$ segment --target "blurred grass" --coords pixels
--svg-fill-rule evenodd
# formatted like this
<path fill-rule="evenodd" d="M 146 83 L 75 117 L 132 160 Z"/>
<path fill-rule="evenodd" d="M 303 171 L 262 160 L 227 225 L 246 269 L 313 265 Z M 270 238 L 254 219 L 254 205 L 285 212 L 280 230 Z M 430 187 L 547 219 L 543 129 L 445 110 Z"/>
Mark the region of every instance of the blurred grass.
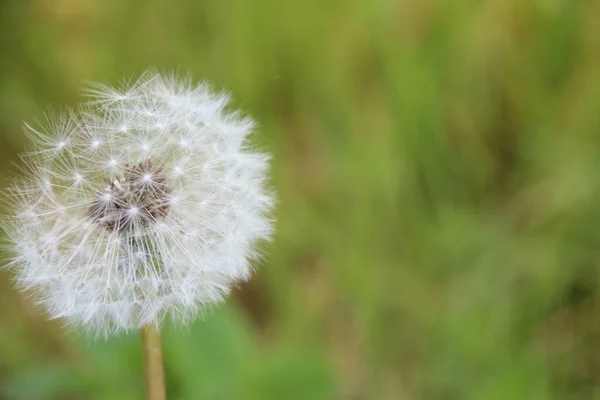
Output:
<path fill-rule="evenodd" d="M 275 153 L 273 182 L 279 193 L 277 236 L 254 280 L 240 288 L 230 303 L 188 329 L 170 331 L 164 336 L 169 390 L 171 399 L 528 399 L 590 399 L 600 397 L 600 327 L 597 322 L 600 203 L 600 51 L 600 3 L 587 0 L 339 1 L 144 1 L 10 0 L 0 4 L 0 173 L 5 177 L 25 144 L 20 123 L 39 118 L 46 107 L 77 103 L 82 80 L 114 82 L 152 66 L 162 69 L 179 68 L 231 91 L 238 105 L 259 120 L 261 144 Z M 11 290 L 7 273 L 0 282 L 0 399 L 141 399 L 141 360 L 135 334 L 96 344 L 45 321 L 23 296 Z"/>

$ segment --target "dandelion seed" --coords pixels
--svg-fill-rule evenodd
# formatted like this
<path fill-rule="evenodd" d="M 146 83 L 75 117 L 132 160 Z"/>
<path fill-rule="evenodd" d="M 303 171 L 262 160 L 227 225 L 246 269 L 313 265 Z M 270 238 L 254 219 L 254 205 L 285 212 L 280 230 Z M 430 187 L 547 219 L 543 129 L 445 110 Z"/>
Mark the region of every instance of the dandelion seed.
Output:
<path fill-rule="evenodd" d="M 179 324 L 192 320 L 207 306 L 222 301 L 232 285 L 251 276 L 252 262 L 259 257 L 256 244 L 270 237 L 273 196 L 267 187 L 268 155 L 254 151 L 248 140 L 253 124 L 251 120 L 226 111 L 228 96 L 212 93 L 205 84 L 195 87 L 189 81 L 147 72 L 141 79 L 122 90 L 99 86 L 88 92 L 93 98 L 77 111 L 53 117 L 48 130 L 35 130 L 26 125 L 35 148 L 24 157 L 25 173 L 13 183 L 8 196 L 12 212 L 2 220 L 12 258 L 8 266 L 15 271 L 17 285 L 33 292 L 52 318 L 64 318 L 70 325 L 83 327 L 101 337 L 119 331 L 136 330 L 148 325 L 159 326 L 167 316 Z"/>

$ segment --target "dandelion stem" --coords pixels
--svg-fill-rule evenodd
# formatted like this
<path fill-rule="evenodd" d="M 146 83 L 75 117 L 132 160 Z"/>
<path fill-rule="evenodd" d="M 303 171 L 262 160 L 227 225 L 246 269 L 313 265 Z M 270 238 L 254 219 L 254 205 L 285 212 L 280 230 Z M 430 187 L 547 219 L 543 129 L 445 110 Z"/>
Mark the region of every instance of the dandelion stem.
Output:
<path fill-rule="evenodd" d="M 145 378 L 146 400 L 166 400 L 163 365 L 160 332 L 152 323 L 142 327 L 140 332 L 144 356 Z"/>

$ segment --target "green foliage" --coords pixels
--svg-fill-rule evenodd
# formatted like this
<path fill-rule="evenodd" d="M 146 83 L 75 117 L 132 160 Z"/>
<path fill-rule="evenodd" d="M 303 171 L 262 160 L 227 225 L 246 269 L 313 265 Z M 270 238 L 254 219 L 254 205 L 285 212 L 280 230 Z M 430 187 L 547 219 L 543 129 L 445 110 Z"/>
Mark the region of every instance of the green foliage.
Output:
<path fill-rule="evenodd" d="M 115 82 L 124 74 L 135 75 L 150 66 L 186 71 L 231 91 L 237 104 L 259 120 L 258 140 L 275 154 L 273 183 L 279 194 L 277 235 L 254 279 L 239 289 L 230 303 L 187 329 L 166 330 L 164 344 L 169 393 L 172 399 L 458 399 L 591 399 L 600 394 L 597 310 L 600 230 L 600 112 L 599 3 L 566 0 L 364 1 L 150 1 L 11 1 L 3 3 L 0 15 L 0 173 L 7 178 L 13 169 L 10 164 L 26 144 L 19 127 L 22 121 L 39 119 L 47 103 L 55 107 L 80 101 L 78 90 L 84 79 Z M 0 282 L 0 395 L 10 399 L 141 399 L 141 363 L 138 339 L 134 334 L 97 344 L 43 322 L 28 300 L 11 290 L 6 273 Z"/>
<path fill-rule="evenodd" d="M 167 329 L 164 333 L 165 351 L 164 359 L 167 373 L 169 399 L 180 400 L 205 398 L 212 399 L 329 399 L 335 396 L 332 373 L 322 355 L 305 352 L 292 352 L 287 348 L 276 345 L 261 347 L 253 331 L 238 313 L 229 307 L 225 307 L 214 314 L 186 329 L 176 328 Z M 68 343 L 79 353 L 80 359 L 75 362 L 47 363 L 15 374 L 9 378 L 0 393 L 10 399 L 19 400 L 32 400 L 82 396 L 100 400 L 113 400 L 143 398 L 143 382 L 140 343 L 136 335 L 129 335 L 104 342 L 86 342 L 83 335 Z"/>

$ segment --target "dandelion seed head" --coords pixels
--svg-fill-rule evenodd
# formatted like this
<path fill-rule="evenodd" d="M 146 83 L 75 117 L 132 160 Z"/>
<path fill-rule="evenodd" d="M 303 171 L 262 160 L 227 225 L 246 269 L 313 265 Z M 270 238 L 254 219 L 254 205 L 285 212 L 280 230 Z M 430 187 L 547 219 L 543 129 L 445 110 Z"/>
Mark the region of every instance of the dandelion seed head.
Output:
<path fill-rule="evenodd" d="M 103 337 L 113 332 L 133 330 L 150 323 L 159 324 L 169 316 L 176 324 L 192 321 L 206 306 L 221 302 L 235 283 L 250 278 L 253 262 L 259 257 L 258 244 L 270 237 L 272 230 L 271 211 L 275 197 L 267 186 L 268 156 L 253 149 L 247 138 L 254 128 L 251 119 L 227 110 L 228 96 L 210 91 L 206 84 L 192 85 L 190 80 L 148 72 L 137 81 L 119 89 L 98 85 L 88 91 L 92 99 L 75 111 L 49 116 L 48 127 L 43 130 L 26 127 L 34 148 L 24 156 L 24 171 L 6 193 L 12 212 L 2 220 L 12 258 L 8 265 L 14 270 L 18 286 L 31 291 L 53 318 L 62 318 L 70 325 L 81 326 Z"/>

